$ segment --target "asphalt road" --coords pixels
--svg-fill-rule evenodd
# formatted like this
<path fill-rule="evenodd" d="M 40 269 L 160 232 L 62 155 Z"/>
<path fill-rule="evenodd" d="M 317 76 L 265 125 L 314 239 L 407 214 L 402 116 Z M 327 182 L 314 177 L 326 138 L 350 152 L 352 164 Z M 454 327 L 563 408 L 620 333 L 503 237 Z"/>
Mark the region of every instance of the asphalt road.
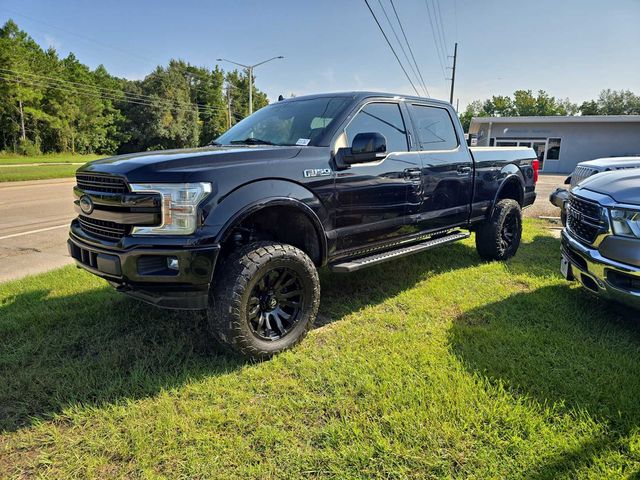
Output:
<path fill-rule="evenodd" d="M 69 223 L 74 216 L 72 189 L 75 179 L 52 180 L 0 183 L 0 282 L 20 278 L 27 275 L 39 273 L 68 264 L 73 263 L 68 255 L 66 243 Z M 528 217 L 551 216 L 559 216 L 559 210 L 548 202 L 549 193 L 562 184 L 565 176 L 541 175 L 537 187 L 538 197 L 535 204 L 524 212 Z"/>
<path fill-rule="evenodd" d="M 0 282 L 42 272 L 71 263 L 67 250 L 66 242 L 69 223 L 74 216 L 72 189 L 75 179 L 50 180 L 0 183 Z"/>

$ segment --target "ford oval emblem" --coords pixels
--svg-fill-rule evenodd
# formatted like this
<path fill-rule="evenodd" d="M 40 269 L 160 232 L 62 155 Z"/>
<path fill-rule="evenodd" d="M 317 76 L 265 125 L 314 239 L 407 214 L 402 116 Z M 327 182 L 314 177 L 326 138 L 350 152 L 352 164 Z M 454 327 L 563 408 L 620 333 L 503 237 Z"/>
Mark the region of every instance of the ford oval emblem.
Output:
<path fill-rule="evenodd" d="M 86 195 L 83 195 L 79 200 L 79 205 L 82 212 L 88 215 L 92 213 L 94 209 L 94 205 L 90 197 Z"/>

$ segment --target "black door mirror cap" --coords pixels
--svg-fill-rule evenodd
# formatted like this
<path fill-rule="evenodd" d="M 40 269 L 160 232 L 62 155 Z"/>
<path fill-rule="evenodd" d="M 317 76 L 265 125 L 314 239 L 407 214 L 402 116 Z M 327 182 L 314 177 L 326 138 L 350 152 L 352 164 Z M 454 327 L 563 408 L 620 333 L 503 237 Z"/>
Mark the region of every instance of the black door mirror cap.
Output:
<path fill-rule="evenodd" d="M 356 135 L 353 140 L 351 147 L 344 147 L 337 150 L 335 157 L 335 162 L 338 170 L 348 169 L 351 165 L 365 163 L 374 162 L 382 160 L 387 157 L 386 138 L 382 134 L 375 132 L 364 132 Z"/>

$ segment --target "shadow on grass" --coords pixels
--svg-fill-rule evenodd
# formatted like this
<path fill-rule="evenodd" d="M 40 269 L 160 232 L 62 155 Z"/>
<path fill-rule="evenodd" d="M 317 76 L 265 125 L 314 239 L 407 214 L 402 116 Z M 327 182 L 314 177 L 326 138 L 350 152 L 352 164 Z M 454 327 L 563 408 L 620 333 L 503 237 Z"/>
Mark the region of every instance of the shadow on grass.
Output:
<path fill-rule="evenodd" d="M 95 406 L 127 399 L 139 399 L 202 377 L 227 373 L 242 366 L 245 362 L 235 357 L 223 354 L 207 330 L 205 314 L 161 310 L 117 294 L 109 286 L 65 297 L 50 297 L 48 290 L 26 290 L 0 304 L 0 431 L 12 431 L 30 424 L 37 419 L 46 419 L 73 405 Z M 321 326 L 370 305 L 375 305 L 439 273 L 481 264 L 475 249 L 465 244 L 454 244 L 347 275 L 321 271 L 322 299 L 317 326 Z M 515 269 L 527 269 L 519 264 L 537 262 L 545 248 L 538 248 L 537 241 L 547 242 L 546 237 L 538 237 L 533 243 L 527 244 L 510 264 Z M 545 267 L 538 267 L 541 274 L 548 273 Z"/>
<path fill-rule="evenodd" d="M 480 307 L 465 314 L 456 320 L 450 331 L 450 343 L 453 351 L 463 362 L 469 371 L 487 379 L 495 385 L 500 383 L 515 396 L 525 395 L 542 405 L 553 406 L 560 414 L 579 415 L 584 412 L 596 421 L 605 425 L 601 434 L 585 440 L 580 444 L 549 458 L 544 458 L 524 477 L 538 479 L 548 479 L 575 475 L 580 469 L 593 465 L 596 458 L 616 453 L 626 456 L 639 454 L 629 450 L 629 437 L 636 435 L 640 424 L 640 318 L 639 312 L 598 299 L 579 289 L 571 289 L 567 284 L 542 288 L 532 292 L 517 294 L 499 302 Z"/>

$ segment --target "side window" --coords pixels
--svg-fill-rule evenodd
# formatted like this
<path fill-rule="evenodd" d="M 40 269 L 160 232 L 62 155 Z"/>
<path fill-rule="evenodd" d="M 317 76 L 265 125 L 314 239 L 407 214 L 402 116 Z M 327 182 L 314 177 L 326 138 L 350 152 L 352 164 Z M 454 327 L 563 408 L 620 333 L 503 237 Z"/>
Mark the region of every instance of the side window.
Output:
<path fill-rule="evenodd" d="M 410 105 L 409 107 L 416 125 L 418 146 L 421 151 L 438 150 L 449 150 L 458 147 L 458 139 L 451 119 L 446 109 L 435 107 L 420 105 Z"/>
<path fill-rule="evenodd" d="M 387 152 L 401 152 L 408 151 L 408 146 L 405 125 L 401 113 L 399 105 L 394 103 L 372 103 L 365 106 L 354 118 L 345 130 L 349 146 L 356 134 L 363 133 L 371 133 L 376 132 L 381 134 L 387 139 Z"/>

